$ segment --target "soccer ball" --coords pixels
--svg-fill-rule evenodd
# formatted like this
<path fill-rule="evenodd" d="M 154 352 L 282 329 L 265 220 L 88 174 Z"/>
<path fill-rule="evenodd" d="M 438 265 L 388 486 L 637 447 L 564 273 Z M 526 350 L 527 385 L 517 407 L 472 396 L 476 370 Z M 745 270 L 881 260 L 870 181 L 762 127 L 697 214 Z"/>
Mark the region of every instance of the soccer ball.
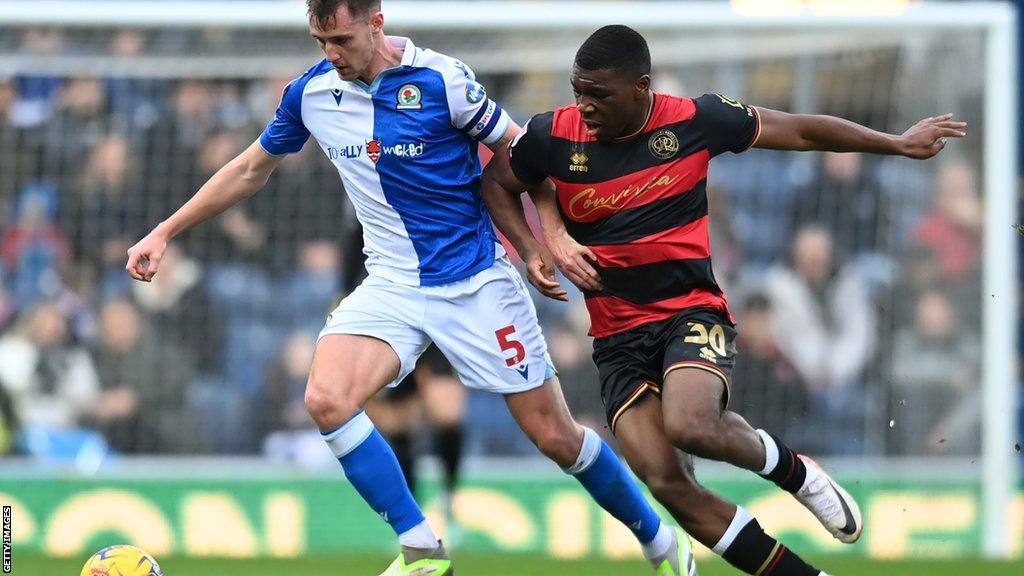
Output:
<path fill-rule="evenodd" d="M 164 576 L 155 559 L 146 552 L 136 547 L 128 545 L 116 545 L 101 549 L 86 562 L 79 576 Z"/>

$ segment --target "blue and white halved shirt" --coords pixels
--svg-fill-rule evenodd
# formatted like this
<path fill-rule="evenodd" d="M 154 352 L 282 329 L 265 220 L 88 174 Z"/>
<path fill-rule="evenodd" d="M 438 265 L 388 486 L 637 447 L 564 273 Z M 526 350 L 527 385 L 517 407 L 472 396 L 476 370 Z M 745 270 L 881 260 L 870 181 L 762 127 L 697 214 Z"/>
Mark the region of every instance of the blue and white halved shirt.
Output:
<path fill-rule="evenodd" d="M 476 142 L 494 143 L 504 135 L 510 121 L 506 113 L 489 97 L 465 63 L 430 50 L 416 48 L 408 38 L 387 37 L 394 46 L 405 51 L 400 65 L 381 72 L 371 85 L 343 80 L 325 59 L 288 85 L 275 116 L 261 135 L 260 142 L 266 152 L 275 156 L 299 151 L 311 134 L 338 170 L 363 229 L 367 272 L 402 284 L 435 286 L 463 279 L 489 267 L 502 251 L 479 191 L 481 170 Z"/>

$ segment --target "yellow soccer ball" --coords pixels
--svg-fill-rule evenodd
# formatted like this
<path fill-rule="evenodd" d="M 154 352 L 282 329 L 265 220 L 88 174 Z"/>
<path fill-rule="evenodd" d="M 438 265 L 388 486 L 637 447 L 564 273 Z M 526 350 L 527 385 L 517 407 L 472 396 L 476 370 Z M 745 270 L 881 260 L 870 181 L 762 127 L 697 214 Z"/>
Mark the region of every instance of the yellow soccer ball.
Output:
<path fill-rule="evenodd" d="M 142 549 L 128 545 L 115 545 L 103 549 L 94 554 L 86 563 L 83 568 L 80 576 L 164 576 L 155 559 Z"/>

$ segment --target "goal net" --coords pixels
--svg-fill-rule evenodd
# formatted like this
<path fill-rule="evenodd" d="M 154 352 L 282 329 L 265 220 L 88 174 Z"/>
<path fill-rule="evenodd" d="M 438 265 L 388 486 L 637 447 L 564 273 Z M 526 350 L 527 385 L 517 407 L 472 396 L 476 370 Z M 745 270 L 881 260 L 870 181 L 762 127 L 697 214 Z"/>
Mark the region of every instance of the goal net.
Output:
<path fill-rule="evenodd" d="M 963 3 L 944 5 L 869 2 L 849 13 L 851 3 L 753 2 L 385 2 L 386 30 L 464 61 L 517 122 L 573 101 L 567 77 L 576 48 L 600 24 L 622 22 L 641 30 L 652 48 L 654 90 L 693 97 L 715 91 L 750 104 L 793 112 L 833 114 L 897 135 L 924 117 L 951 112 L 969 123 L 967 135 L 930 162 L 862 155 L 751 151 L 714 160 L 709 178 L 714 267 L 739 322 L 739 355 L 731 388 L 731 407 L 801 450 L 866 466 L 892 457 L 941 458 L 952 468 L 985 454 L 986 468 L 968 466 L 966 475 L 1004 475 L 988 492 L 993 507 L 1009 498 L 1016 407 L 1014 142 L 1016 105 L 1010 12 L 1002 5 Z M 132 284 L 123 271 L 126 249 L 191 195 L 211 174 L 256 138 L 274 111 L 284 85 L 322 57 L 307 34 L 303 3 L 296 1 L 40 2 L 0 2 L 0 340 L 26 342 L 34 357 L 0 345 L 0 386 L 22 431 L 77 428 L 97 431 L 119 453 L 256 454 L 271 433 L 306 428 L 301 395 L 315 335 L 334 300 L 360 268 L 352 218 L 335 170 L 313 143 L 283 163 L 263 192 L 176 240 L 152 285 Z M 604 420 L 578 294 L 570 306 L 538 301 L 542 323 L 573 408 L 582 419 Z M 468 423 L 470 450 L 477 455 L 528 455 L 499 402 L 472 396 Z M 21 451 L 44 450 L 27 437 Z"/>

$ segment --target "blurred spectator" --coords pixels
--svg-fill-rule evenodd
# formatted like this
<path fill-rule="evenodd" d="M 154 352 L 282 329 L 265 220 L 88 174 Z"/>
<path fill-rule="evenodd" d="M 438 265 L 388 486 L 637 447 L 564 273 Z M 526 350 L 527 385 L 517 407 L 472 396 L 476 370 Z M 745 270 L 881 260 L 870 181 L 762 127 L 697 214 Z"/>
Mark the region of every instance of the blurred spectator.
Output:
<path fill-rule="evenodd" d="M 863 423 L 864 407 L 864 372 L 873 350 L 876 314 L 865 283 L 849 266 L 841 266 L 836 262 L 832 235 L 822 227 L 808 226 L 799 230 L 793 242 L 792 266 L 777 266 L 768 273 L 765 286 L 774 307 L 773 332 L 783 355 L 794 365 L 810 391 L 812 419 L 824 428 L 812 436 L 823 442 L 821 450 L 833 453 L 856 451 L 860 448 L 848 444 L 850 437 L 856 436 Z"/>
<path fill-rule="evenodd" d="M 159 117 L 159 112 L 151 94 L 161 87 L 159 81 L 153 79 L 122 76 L 106 78 L 104 82 L 108 95 L 110 109 L 116 123 L 125 130 L 136 129 L 148 129 L 156 123 Z M 146 46 L 146 39 L 139 30 L 127 29 L 120 29 L 111 37 L 109 51 L 119 62 L 129 62 L 142 56 Z"/>
<path fill-rule="evenodd" d="M 338 293 L 341 283 L 340 249 L 335 243 L 327 241 L 309 241 L 299 246 L 298 267 L 282 280 L 276 291 L 281 294 L 281 302 L 278 308 L 281 323 L 289 330 L 303 330 L 316 333 L 322 328 L 323 319 L 330 310 L 332 300 Z"/>
<path fill-rule="evenodd" d="M 138 175 L 128 140 L 121 134 L 111 134 L 99 142 L 89 155 L 74 193 L 67 199 L 68 205 L 64 213 L 64 229 L 73 240 L 74 257 L 80 263 L 95 270 L 86 276 L 94 279 L 96 271 L 122 267 L 125 253 L 139 234 L 143 200 Z"/>
<path fill-rule="evenodd" d="M 57 94 L 55 117 L 46 126 L 46 155 L 43 165 L 50 164 L 52 172 L 61 176 L 56 180 L 59 185 L 73 186 L 72 178 L 77 172 L 76 168 L 82 164 L 82 159 L 109 133 L 110 121 L 106 92 L 102 82 L 97 78 L 84 77 L 71 79 L 62 84 Z"/>
<path fill-rule="evenodd" d="M 773 431 L 788 438 L 801 438 L 801 425 L 807 413 L 809 401 L 807 391 L 798 371 L 781 353 L 780 346 L 772 329 L 773 313 L 771 302 L 765 294 L 755 293 L 746 296 L 737 324 L 742 327 L 737 340 L 738 353 L 736 365 L 733 371 L 730 398 L 730 408 L 741 414 L 754 426 Z"/>
<path fill-rule="evenodd" d="M 266 421 L 270 430 L 308 430 L 313 425 L 306 408 L 304 398 L 307 379 L 312 361 L 315 344 L 315 337 L 307 333 L 293 332 L 288 338 L 283 347 L 280 355 L 271 366 L 267 384 Z"/>
<path fill-rule="evenodd" d="M 194 449 L 196 444 L 191 432 L 193 428 L 183 407 L 186 389 L 194 371 L 190 356 L 173 342 L 161 342 L 151 328 L 145 325 L 136 308 L 126 300 L 113 300 L 104 304 L 100 312 L 100 333 L 95 355 L 102 392 L 91 419 L 115 450 L 132 453 L 180 452 Z"/>
<path fill-rule="evenodd" d="M 202 266 L 196 261 L 187 257 L 176 245 L 170 244 L 165 252 L 160 264 L 160 271 L 150 283 L 133 282 L 129 283 L 131 299 L 154 326 L 159 327 L 162 344 L 180 343 L 196 362 L 196 369 L 204 375 L 219 374 L 222 368 L 223 343 L 224 339 L 221 316 L 213 305 L 203 286 L 204 271 Z M 118 278 L 124 278 L 123 270 L 117 270 Z"/>
<path fill-rule="evenodd" d="M 600 383 L 596 367 L 590 357 L 591 349 L 590 338 L 583 336 L 586 332 L 565 326 L 558 326 L 545 330 L 545 336 L 553 363 L 557 370 L 567 403 L 576 419 L 583 424 L 599 431 L 607 431 L 607 420 L 600 396 Z"/>
<path fill-rule="evenodd" d="M 315 340 L 312 335 L 295 331 L 288 338 L 279 357 L 274 361 L 269 371 L 265 419 L 271 432 L 264 441 L 263 452 L 269 457 L 278 461 L 295 463 L 307 468 L 333 468 L 336 464 L 333 454 L 325 448 L 322 438 L 308 415 L 304 400 L 305 388 L 309 369 L 312 362 Z"/>
<path fill-rule="evenodd" d="M 259 265 L 271 257 L 267 248 L 268 237 L 266 224 L 252 215 L 252 201 L 231 208 L 213 220 L 209 225 L 190 233 L 182 237 L 190 253 L 211 264 L 223 263 Z M 198 150 L 195 159 L 196 170 L 189 188 L 192 193 L 196 191 L 223 166 L 229 163 L 242 149 L 244 144 L 236 133 L 225 131 L 212 133 Z"/>
<path fill-rule="evenodd" d="M 174 89 L 171 101 L 171 108 L 149 132 L 145 142 L 146 185 L 154 201 L 150 204 L 149 217 L 163 219 L 183 204 L 195 191 L 193 187 L 198 169 L 196 161 L 200 149 L 220 127 L 220 122 L 216 114 L 212 89 L 209 83 L 195 80 L 183 80 Z"/>
<path fill-rule="evenodd" d="M 746 266 L 764 269 L 784 257 L 798 198 L 798 191 L 793 182 L 791 166 L 791 156 L 779 151 L 756 149 L 751 149 L 740 155 L 726 154 L 716 157 L 708 177 L 709 186 L 715 190 L 714 195 L 722 198 L 713 200 L 719 205 L 727 204 L 731 224 L 730 229 L 735 235 Z"/>
<path fill-rule="evenodd" d="M 281 162 L 266 186 L 243 205 L 266 232 L 268 249 L 262 251 L 261 261 L 270 267 L 277 276 L 295 267 L 297 258 L 302 251 L 300 247 L 303 243 L 326 241 L 336 244 L 354 242 L 352 248 L 357 251 L 352 263 L 362 271 L 361 230 L 354 240 L 346 240 L 344 232 L 352 229 L 348 217 L 353 211 L 338 178 L 336 169 L 315 145 L 307 145 L 299 153 L 286 156 Z"/>
<path fill-rule="evenodd" d="M 26 128 L 41 125 L 49 120 L 53 111 L 55 96 L 61 83 L 60 79 L 52 76 L 34 75 L 17 78 L 18 99 L 12 115 L 13 124 L 21 128 Z M 27 30 L 22 38 L 20 52 L 25 55 L 51 57 L 58 55 L 62 51 L 64 44 L 63 34 L 57 29 L 32 28 Z"/>
<path fill-rule="evenodd" d="M 890 209 L 887 199 L 870 170 L 865 167 L 865 156 L 858 153 L 825 152 L 820 155 L 821 161 L 816 176 L 799 193 L 796 209 L 794 229 L 799 229 L 809 224 L 818 224 L 833 232 L 836 251 L 843 256 L 852 258 L 860 255 L 887 251 L 889 244 L 889 227 Z"/>
<path fill-rule="evenodd" d="M 743 262 L 742 248 L 739 236 L 733 226 L 734 220 L 728 195 L 712 188 L 708 190 L 708 211 L 711 252 L 714 256 L 714 275 L 722 291 L 727 294 L 731 293 L 731 287 L 734 281 L 740 273 Z"/>
<path fill-rule="evenodd" d="M 30 180 L 35 180 L 42 176 L 39 169 L 40 162 L 44 156 L 42 152 L 42 131 L 37 127 L 25 127 L 18 124 L 19 102 L 16 81 L 0 76 L 0 145 L 4 151 L 0 166 L 0 228 L 6 228 L 12 217 L 10 213 L 11 203 L 10 194 Z"/>
<path fill-rule="evenodd" d="M 62 289 L 61 270 L 69 263 L 71 254 L 67 238 L 56 222 L 58 196 L 55 190 L 43 184 L 38 184 L 21 190 L 15 210 L 16 220 L 0 240 L 0 259 L 10 278 L 11 293 L 18 307 L 24 307 L 44 298 L 56 296 Z"/>
<path fill-rule="evenodd" d="M 940 278 L 944 281 L 960 282 L 976 276 L 981 254 L 981 229 L 983 221 L 981 200 L 978 194 L 973 170 L 969 165 L 958 162 L 942 165 L 936 178 L 936 192 L 932 209 L 919 221 L 912 232 L 912 240 L 914 244 L 930 249 L 939 264 Z"/>
<path fill-rule="evenodd" d="M 86 350 L 69 342 L 67 321 L 53 303 L 43 303 L 25 311 L 14 330 L 0 337 L 0 384 L 13 400 L 17 419 L 24 428 L 35 427 L 46 429 L 67 429 L 80 427 L 81 420 L 95 409 L 100 396 L 98 377 L 92 360 Z"/>
<path fill-rule="evenodd" d="M 954 299 L 956 307 L 964 312 L 960 320 L 975 328 L 980 325 L 980 308 L 977 303 L 980 297 L 980 274 L 983 214 L 974 171 L 968 164 L 956 160 L 942 166 L 936 178 L 936 191 L 932 208 L 916 225 L 911 232 L 911 247 L 926 250 L 938 267 L 937 281 L 947 288 Z"/>
<path fill-rule="evenodd" d="M 14 452 L 16 448 L 16 439 L 20 426 L 15 411 L 12 398 L 4 386 L 0 385 L 0 456 L 6 455 Z"/>
<path fill-rule="evenodd" d="M 0 334 L 6 329 L 15 312 L 15 304 L 12 299 L 7 290 L 5 273 L 2 261 L 0 261 Z"/>
<path fill-rule="evenodd" d="M 954 452 L 958 454 L 974 453 L 979 449 L 979 420 L 955 415 L 962 407 L 971 404 L 971 397 L 978 395 L 980 334 L 964 328 L 958 321 L 955 308 L 944 294 L 933 290 L 924 294 L 917 300 L 913 326 L 900 330 L 896 337 L 892 375 L 896 406 L 893 417 L 895 450 L 901 454 L 944 453 Z"/>

